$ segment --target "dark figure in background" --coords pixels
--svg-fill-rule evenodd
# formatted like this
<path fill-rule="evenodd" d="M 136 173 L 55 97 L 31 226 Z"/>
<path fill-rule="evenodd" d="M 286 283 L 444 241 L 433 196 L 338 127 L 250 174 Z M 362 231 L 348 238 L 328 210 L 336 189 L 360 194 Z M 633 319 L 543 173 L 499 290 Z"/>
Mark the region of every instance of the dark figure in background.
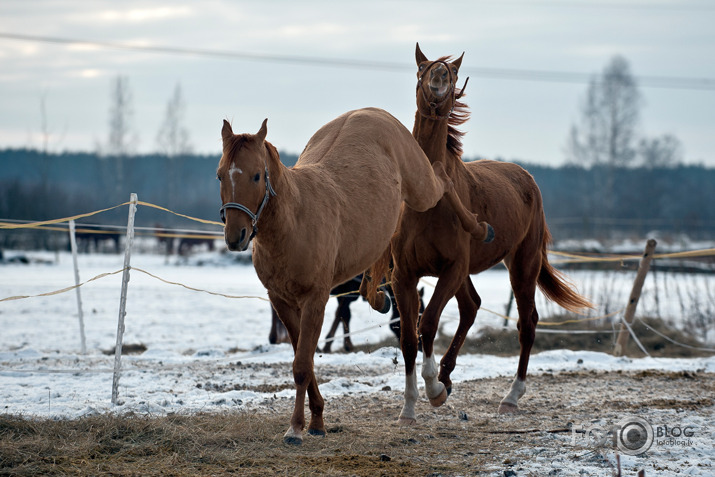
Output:
<path fill-rule="evenodd" d="M 351 317 L 350 304 L 360 298 L 358 290 L 362 279 L 362 273 L 351 280 L 335 287 L 331 291 L 331 295 L 337 295 L 338 306 L 335 313 L 335 317 L 327 336 L 323 351 L 327 353 L 331 351 L 334 336 L 340 323 L 342 323 L 344 332 L 343 347 L 346 352 L 351 352 L 354 347 L 349 335 L 350 331 L 349 325 Z M 284 326 L 272 308 L 272 324 L 269 339 L 270 344 L 283 343 L 289 343 L 290 341 Z M 400 325 L 399 314 L 391 287 L 387 285 L 385 290 L 390 298 L 392 309 L 391 318 L 389 324 L 390 330 L 394 333 L 398 340 L 400 339 Z M 424 288 L 420 288 L 419 292 L 420 302 L 420 313 L 425 309 L 423 300 Z"/>
<path fill-rule="evenodd" d="M 155 222 L 154 229 L 154 233 L 158 243 L 158 247 L 160 252 L 167 256 L 172 255 L 174 247 L 175 238 L 168 230 L 164 229 L 163 225 Z"/>
<path fill-rule="evenodd" d="M 82 228 L 82 224 L 77 224 L 78 227 L 75 231 L 75 238 L 77 245 L 78 253 L 119 253 L 120 249 L 120 238 L 122 233 L 115 229 L 103 227 Z"/>
<path fill-rule="evenodd" d="M 215 239 L 210 237 L 200 236 L 194 237 L 190 235 L 181 238 L 179 242 L 178 252 L 180 256 L 185 256 L 189 255 L 194 247 L 198 247 L 206 243 L 209 251 L 214 251 L 215 247 L 214 243 Z"/>

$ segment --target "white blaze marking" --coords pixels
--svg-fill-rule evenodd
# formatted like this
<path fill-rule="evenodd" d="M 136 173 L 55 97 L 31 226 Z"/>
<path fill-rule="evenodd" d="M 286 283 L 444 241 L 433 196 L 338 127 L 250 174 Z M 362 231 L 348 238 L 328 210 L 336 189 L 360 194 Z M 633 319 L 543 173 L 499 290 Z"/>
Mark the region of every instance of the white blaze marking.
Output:
<path fill-rule="evenodd" d="M 234 173 L 239 172 L 237 173 L 241 174 L 244 172 L 234 164 L 232 164 L 232 165 L 228 172 L 229 172 L 229 176 L 231 180 L 232 186 L 232 192 L 235 192 L 235 182 Z"/>

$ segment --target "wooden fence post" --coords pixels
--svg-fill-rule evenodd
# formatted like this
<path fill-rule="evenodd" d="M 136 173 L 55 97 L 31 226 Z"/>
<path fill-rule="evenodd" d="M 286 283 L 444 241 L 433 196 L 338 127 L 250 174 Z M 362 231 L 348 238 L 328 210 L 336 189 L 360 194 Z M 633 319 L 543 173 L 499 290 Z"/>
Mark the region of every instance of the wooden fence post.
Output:
<path fill-rule="evenodd" d="M 132 193 L 130 199 L 126 237 L 125 252 L 120 301 L 115 352 L 115 360 L 113 377 L 111 402 L 115 405 L 118 403 L 118 389 L 121 366 L 121 358 L 124 328 L 124 320 L 126 312 L 126 305 L 127 291 L 130 274 L 130 259 L 134 236 L 134 220 L 137 202 L 137 194 Z"/>
<path fill-rule="evenodd" d="M 80 281 L 78 265 L 77 249 L 75 231 L 75 224 L 74 220 L 70 220 L 69 223 L 70 239 L 70 243 L 73 260 L 76 296 L 77 302 L 81 344 L 81 354 L 86 354 L 86 343 L 81 296 L 80 287 Z"/>
<path fill-rule="evenodd" d="M 632 289 L 626 309 L 624 313 L 623 320 L 613 353 L 616 356 L 622 356 L 625 352 L 629 337 L 629 332 L 628 328 L 633 320 L 646 276 L 652 260 L 657 242 L 653 239 L 648 239 L 646 246 L 645 251 L 639 265 L 636 277 L 634 281 Z"/>

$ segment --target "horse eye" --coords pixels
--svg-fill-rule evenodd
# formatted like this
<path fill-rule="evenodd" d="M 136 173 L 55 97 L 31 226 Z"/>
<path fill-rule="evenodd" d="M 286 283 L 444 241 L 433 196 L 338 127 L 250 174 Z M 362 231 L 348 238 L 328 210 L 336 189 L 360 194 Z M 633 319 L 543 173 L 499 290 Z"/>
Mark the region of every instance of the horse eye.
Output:
<path fill-rule="evenodd" d="M 258 182 L 260 179 L 260 173 L 256 173 L 253 178 L 254 183 L 255 182 Z"/>
<path fill-rule="evenodd" d="M 217 180 L 220 182 L 221 182 L 221 178 L 218 174 L 217 176 Z"/>
<path fill-rule="evenodd" d="M 423 71 L 425 67 L 425 65 L 424 64 L 420 64 L 418 68 L 419 71 Z"/>
<path fill-rule="evenodd" d="M 459 72 L 458 71 L 456 67 L 453 67 L 453 72 L 455 75 Z"/>

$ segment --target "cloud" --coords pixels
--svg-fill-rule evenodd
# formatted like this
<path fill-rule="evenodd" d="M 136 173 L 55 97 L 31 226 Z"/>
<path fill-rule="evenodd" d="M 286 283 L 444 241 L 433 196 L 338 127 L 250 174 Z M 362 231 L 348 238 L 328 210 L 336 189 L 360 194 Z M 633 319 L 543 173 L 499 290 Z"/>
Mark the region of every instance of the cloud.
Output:
<path fill-rule="evenodd" d="M 139 8 L 124 10 L 105 10 L 90 13 L 82 16 L 85 21 L 117 24 L 118 23 L 144 23 L 184 17 L 188 17 L 193 15 L 193 11 L 190 7 L 184 6 L 161 6 L 163 7 Z"/>

